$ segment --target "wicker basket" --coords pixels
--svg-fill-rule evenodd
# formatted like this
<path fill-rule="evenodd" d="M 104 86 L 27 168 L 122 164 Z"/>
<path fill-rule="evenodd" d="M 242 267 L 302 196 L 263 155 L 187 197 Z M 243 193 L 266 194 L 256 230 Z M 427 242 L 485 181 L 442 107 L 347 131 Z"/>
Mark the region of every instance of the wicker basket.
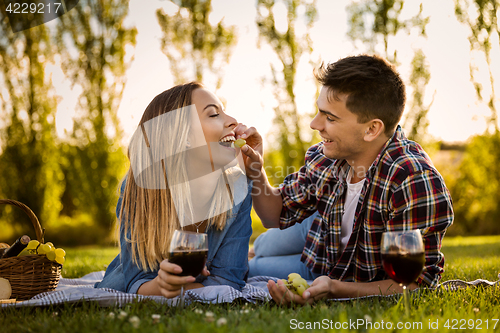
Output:
<path fill-rule="evenodd" d="M 62 265 L 47 259 L 45 255 L 26 255 L 28 256 L 13 257 L 0 259 L 0 277 L 7 279 L 11 283 L 12 293 L 11 298 L 15 298 L 18 300 L 27 300 L 40 293 L 54 290 L 57 286 L 60 278 Z M 0 199 L 0 204 L 7 204 L 16 206 L 22 209 L 28 216 L 32 223 L 36 233 L 37 239 L 40 243 L 44 243 L 44 232 L 36 216 L 30 208 L 23 204 L 17 201 L 4 199 Z"/>

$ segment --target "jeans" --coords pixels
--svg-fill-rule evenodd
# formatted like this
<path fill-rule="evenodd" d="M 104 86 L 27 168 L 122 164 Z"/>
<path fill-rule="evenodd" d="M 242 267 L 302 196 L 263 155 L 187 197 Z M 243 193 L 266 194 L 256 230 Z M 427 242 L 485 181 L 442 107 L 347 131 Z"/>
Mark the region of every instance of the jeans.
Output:
<path fill-rule="evenodd" d="M 306 238 L 313 221 L 318 213 L 316 213 L 306 219 L 301 223 L 297 223 L 291 227 L 283 230 L 277 229 L 271 229 L 262 234 L 255 240 L 254 245 L 255 257 L 249 261 L 249 277 L 263 275 L 286 279 L 290 273 L 297 273 L 307 280 L 313 280 L 321 275 L 310 272 L 312 271 L 300 260 L 304 246 L 305 246 Z"/>

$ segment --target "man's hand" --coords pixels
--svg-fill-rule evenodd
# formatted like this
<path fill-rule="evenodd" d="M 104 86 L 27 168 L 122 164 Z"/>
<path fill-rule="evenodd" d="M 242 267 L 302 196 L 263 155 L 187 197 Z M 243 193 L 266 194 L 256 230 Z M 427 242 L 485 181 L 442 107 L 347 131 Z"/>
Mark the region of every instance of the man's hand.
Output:
<path fill-rule="evenodd" d="M 295 294 L 290 291 L 285 285 L 280 278 L 276 284 L 273 280 L 269 280 L 267 286 L 270 293 L 274 301 L 279 305 L 284 306 L 288 306 L 292 304 L 299 304 L 303 305 L 307 303 L 312 304 L 313 300 L 311 299 L 307 300 L 302 297 Z"/>
<path fill-rule="evenodd" d="M 243 160 L 245 164 L 246 172 L 247 176 L 252 179 L 256 179 L 262 174 L 263 160 L 263 140 L 261 136 L 253 126 L 249 128 L 245 125 L 239 123 L 235 128 L 236 139 L 245 139 L 246 143 L 241 149 L 242 153 Z"/>
<path fill-rule="evenodd" d="M 294 294 L 288 290 L 282 281 L 278 281 L 278 285 L 271 280 L 267 284 L 269 291 L 273 299 L 277 304 L 284 305 L 288 305 L 292 303 L 303 304 L 311 304 L 322 299 L 339 298 L 345 298 L 360 297 L 372 295 L 389 295 L 403 292 L 403 288 L 397 283 L 391 279 L 368 282 L 345 282 L 330 278 L 327 276 L 319 276 L 311 285 L 311 287 L 305 290 L 301 297 Z M 416 283 L 411 283 L 408 287 L 409 291 L 419 287 Z"/>
<path fill-rule="evenodd" d="M 246 175 L 249 179 L 253 181 L 252 195 L 253 199 L 253 206 L 256 212 L 260 217 L 263 224 L 266 228 L 275 228 L 279 227 L 279 219 L 283 203 L 280 191 L 269 184 L 263 165 L 263 139 L 254 127 L 247 128 L 244 124 L 238 124 L 235 128 L 236 138 L 241 138 L 246 140 L 246 144 L 241 147 L 243 161 L 245 165 Z"/>
<path fill-rule="evenodd" d="M 311 304 L 322 299 L 330 297 L 330 289 L 335 280 L 330 279 L 328 276 L 320 276 L 313 282 L 309 288 L 305 290 L 301 297 L 290 291 L 281 280 L 278 280 L 277 284 L 273 281 L 269 279 L 267 286 L 274 301 L 278 304 L 287 306 L 294 303 L 303 305 L 307 304 Z"/>
<path fill-rule="evenodd" d="M 335 290 L 336 284 L 341 283 L 337 280 L 332 279 L 327 276 L 321 276 L 316 279 L 312 283 L 310 288 L 307 289 L 303 294 L 304 299 L 309 300 L 317 301 L 326 298 L 332 298 L 335 293 L 333 290 Z"/>

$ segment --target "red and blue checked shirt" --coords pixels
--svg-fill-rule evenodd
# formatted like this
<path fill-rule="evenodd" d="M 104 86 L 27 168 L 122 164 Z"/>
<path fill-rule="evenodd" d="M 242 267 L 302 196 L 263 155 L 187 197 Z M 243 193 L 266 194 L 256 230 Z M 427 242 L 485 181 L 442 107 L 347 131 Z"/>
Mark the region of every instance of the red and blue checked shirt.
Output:
<path fill-rule="evenodd" d="M 354 282 L 365 282 L 388 279 L 382 265 L 380 250 L 381 236 L 384 231 L 398 231 L 412 229 L 420 229 L 425 244 L 425 267 L 417 282 L 434 288 L 440 280 L 444 264 L 444 255 L 440 252 L 442 239 L 446 230 L 453 222 L 452 200 L 441 176 L 433 165 L 429 157 L 418 144 L 406 138 L 399 125 L 394 135 L 386 144 L 367 172 L 355 214 L 353 230 L 347 245 L 342 253 L 338 253 L 341 242 L 341 226 L 347 185 L 346 180 L 350 167 L 345 160 L 333 160 L 326 157 L 322 152 L 323 143 L 312 146 L 306 153 L 305 164 L 298 172 L 288 175 L 280 187 L 283 203 L 280 221 L 280 228 L 285 229 L 313 214 L 316 210 L 320 213 L 313 223 L 307 237 L 301 260 L 315 273 L 327 275 L 335 279 Z"/>

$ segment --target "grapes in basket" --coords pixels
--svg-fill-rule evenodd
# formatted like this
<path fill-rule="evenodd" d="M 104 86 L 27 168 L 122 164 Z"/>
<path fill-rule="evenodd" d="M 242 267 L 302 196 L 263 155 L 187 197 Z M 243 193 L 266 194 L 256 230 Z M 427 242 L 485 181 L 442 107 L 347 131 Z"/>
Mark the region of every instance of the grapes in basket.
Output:
<path fill-rule="evenodd" d="M 31 240 L 27 245 L 25 249 L 18 256 L 37 254 L 45 255 L 49 260 L 54 261 L 62 265 L 65 261 L 65 250 L 61 248 L 55 248 L 51 242 L 41 243 L 37 240 Z"/>

